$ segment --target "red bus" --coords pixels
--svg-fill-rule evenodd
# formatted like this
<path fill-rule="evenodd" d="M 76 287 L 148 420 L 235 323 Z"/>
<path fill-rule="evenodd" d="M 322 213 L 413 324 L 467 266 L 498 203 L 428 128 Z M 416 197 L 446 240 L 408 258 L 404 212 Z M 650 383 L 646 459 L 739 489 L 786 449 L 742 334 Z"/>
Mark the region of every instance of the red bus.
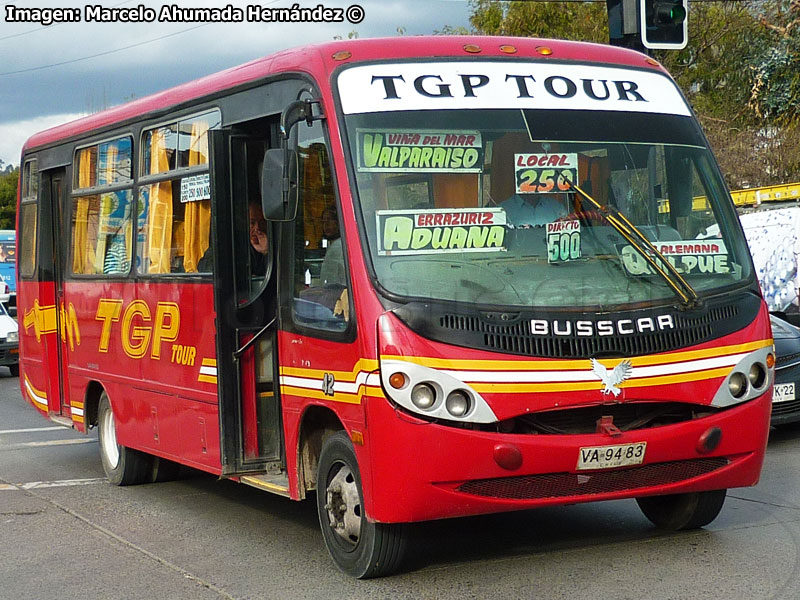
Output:
<path fill-rule="evenodd" d="M 673 530 L 701 527 L 717 517 L 728 489 L 757 483 L 768 437 L 774 357 L 768 316 L 734 207 L 704 135 L 683 95 L 660 65 L 644 55 L 614 47 L 535 39 L 436 37 L 350 40 L 286 51 L 36 134 L 24 146 L 18 216 L 19 303 L 22 393 L 41 414 L 82 431 L 98 427 L 102 463 L 111 482 L 121 485 L 164 480 L 180 463 L 298 500 L 315 495 L 324 542 L 338 567 L 359 578 L 396 571 L 408 546 L 407 523 L 559 504 L 634 497 L 653 524 Z"/>

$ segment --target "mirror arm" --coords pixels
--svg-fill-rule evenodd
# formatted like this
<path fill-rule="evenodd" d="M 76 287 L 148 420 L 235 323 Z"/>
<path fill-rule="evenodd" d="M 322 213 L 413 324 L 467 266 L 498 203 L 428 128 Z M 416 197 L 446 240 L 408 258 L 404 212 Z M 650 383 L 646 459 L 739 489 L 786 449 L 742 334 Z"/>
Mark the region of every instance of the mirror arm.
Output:
<path fill-rule="evenodd" d="M 321 104 L 320 100 L 296 100 L 287 106 L 281 115 L 280 126 L 280 133 L 283 140 L 288 140 L 291 128 L 297 123 L 304 120 L 309 126 L 315 121 L 324 119 L 324 114 L 320 113 L 315 115 L 313 109 L 314 104 L 321 109 Z"/>

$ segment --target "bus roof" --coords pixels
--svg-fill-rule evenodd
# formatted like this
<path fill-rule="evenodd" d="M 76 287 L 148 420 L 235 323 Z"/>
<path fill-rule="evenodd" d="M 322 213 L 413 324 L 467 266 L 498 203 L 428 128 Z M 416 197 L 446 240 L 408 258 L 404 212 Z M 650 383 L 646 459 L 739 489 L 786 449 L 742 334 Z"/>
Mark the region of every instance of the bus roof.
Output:
<path fill-rule="evenodd" d="M 303 72 L 326 76 L 337 67 L 364 61 L 425 58 L 457 58 L 497 57 L 516 59 L 532 58 L 559 61 L 588 62 L 664 70 L 657 62 L 638 52 L 609 45 L 546 39 L 479 36 L 417 36 L 411 37 L 377 38 L 336 41 L 290 49 L 243 64 L 40 132 L 28 139 L 23 148 L 24 152 L 105 128 L 124 121 L 205 97 L 220 91 L 249 83 L 282 72 Z M 333 55 L 344 51 L 351 52 L 351 57 L 336 60 Z M 539 52 L 544 46 L 552 52 L 546 55 Z M 480 48 L 479 52 L 465 49 L 470 45 Z M 513 46 L 515 52 L 509 54 L 509 46 Z"/>

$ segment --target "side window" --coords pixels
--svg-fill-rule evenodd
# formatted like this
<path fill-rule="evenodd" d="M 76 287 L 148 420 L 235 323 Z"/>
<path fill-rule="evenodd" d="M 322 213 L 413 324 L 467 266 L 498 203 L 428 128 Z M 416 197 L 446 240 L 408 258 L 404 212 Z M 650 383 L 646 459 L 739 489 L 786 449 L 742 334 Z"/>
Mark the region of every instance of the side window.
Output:
<path fill-rule="evenodd" d="M 221 116 L 218 110 L 143 131 L 137 213 L 137 271 L 144 274 L 193 273 L 209 273 L 212 269 L 212 260 L 209 252 L 211 213 L 209 173 L 208 130 L 219 128 Z"/>
<path fill-rule="evenodd" d="M 124 275 L 129 272 L 132 248 L 132 219 L 131 212 L 132 190 L 132 141 L 130 137 L 124 137 L 77 150 L 73 164 L 73 197 L 71 217 L 72 247 L 72 273 L 79 275 Z"/>
<path fill-rule="evenodd" d="M 330 161 L 320 121 L 315 121 L 311 127 L 302 124 L 298 125 L 297 157 L 298 161 L 298 204 L 295 235 L 296 258 L 295 263 L 293 316 L 298 324 L 329 331 L 344 331 L 350 319 L 350 304 L 341 231 L 336 205 Z"/>
<path fill-rule="evenodd" d="M 39 179 L 37 161 L 33 159 L 25 162 L 22 177 L 20 228 L 20 248 L 19 267 L 21 277 L 28 278 L 33 276 L 37 262 L 37 204 Z"/>

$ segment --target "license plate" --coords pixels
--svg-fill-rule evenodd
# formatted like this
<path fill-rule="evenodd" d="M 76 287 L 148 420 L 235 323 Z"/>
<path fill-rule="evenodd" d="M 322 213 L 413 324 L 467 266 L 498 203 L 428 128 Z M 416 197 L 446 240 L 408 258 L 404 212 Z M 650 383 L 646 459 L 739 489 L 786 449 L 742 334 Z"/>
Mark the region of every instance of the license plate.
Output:
<path fill-rule="evenodd" d="M 782 402 L 795 400 L 796 396 L 795 391 L 795 382 L 790 383 L 775 384 L 773 394 L 773 403 L 777 403 Z"/>
<path fill-rule="evenodd" d="M 585 470 L 602 469 L 633 465 L 642 464 L 645 456 L 646 442 L 605 446 L 583 447 L 579 448 L 579 455 L 577 465 L 577 470 Z"/>

